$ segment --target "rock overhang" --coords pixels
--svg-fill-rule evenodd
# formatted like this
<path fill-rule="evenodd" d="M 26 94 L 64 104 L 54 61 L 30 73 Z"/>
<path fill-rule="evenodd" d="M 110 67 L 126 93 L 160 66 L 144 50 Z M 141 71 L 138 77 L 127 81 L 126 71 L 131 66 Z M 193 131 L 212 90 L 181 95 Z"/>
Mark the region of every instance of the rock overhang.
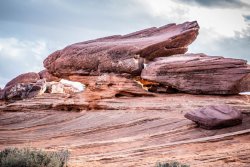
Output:
<path fill-rule="evenodd" d="M 186 22 L 182 24 L 171 24 L 157 28 L 155 27 L 139 31 L 129 34 L 121 36 L 121 35 L 106 37 L 70 45 L 49 55 L 44 61 L 44 67 L 52 74 L 57 76 L 64 77 L 71 75 L 99 75 L 106 72 L 110 73 L 111 72 L 119 74 L 125 73 L 132 76 L 139 76 L 143 68 L 144 59 L 151 60 L 155 58 L 155 57 L 166 56 L 183 53 L 187 52 L 187 46 L 195 40 L 198 34 L 199 28 L 198 22 L 194 21 L 192 22 Z"/>

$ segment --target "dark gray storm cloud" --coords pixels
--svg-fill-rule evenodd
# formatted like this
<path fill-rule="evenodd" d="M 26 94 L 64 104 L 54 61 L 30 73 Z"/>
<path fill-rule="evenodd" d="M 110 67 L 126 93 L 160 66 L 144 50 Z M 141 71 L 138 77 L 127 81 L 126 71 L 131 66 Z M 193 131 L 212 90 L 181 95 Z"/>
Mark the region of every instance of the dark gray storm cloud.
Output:
<path fill-rule="evenodd" d="M 249 8 L 250 6 L 249 4 L 245 3 L 240 0 L 175 0 L 177 1 L 188 4 L 192 4 L 192 5 L 194 4 L 206 7 L 225 8 L 241 8 L 245 7 Z"/>

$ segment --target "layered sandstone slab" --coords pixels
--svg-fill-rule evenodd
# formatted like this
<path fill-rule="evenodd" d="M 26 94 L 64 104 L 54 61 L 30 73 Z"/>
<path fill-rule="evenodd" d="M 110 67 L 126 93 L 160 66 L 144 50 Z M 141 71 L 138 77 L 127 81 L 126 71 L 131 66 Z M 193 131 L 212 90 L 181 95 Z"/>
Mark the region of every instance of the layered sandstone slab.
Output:
<path fill-rule="evenodd" d="M 74 75 L 98 75 L 107 72 L 112 72 L 120 74 L 125 73 L 132 75 L 140 75 L 143 65 L 143 57 L 150 60 L 156 57 L 168 56 L 187 52 L 187 46 L 195 40 L 198 34 L 199 27 L 197 22 L 186 22 L 178 25 L 174 24 L 170 24 L 159 28 L 154 27 L 129 34 L 125 35 L 117 35 L 79 43 L 68 46 L 66 48 L 57 51 L 48 56 L 44 61 L 44 67 L 52 74 L 59 77 Z"/>
<path fill-rule="evenodd" d="M 164 85 L 169 86 L 183 92 L 194 94 L 237 94 L 241 91 L 239 86 L 241 79 L 245 77 L 249 72 L 250 74 L 250 69 L 245 60 L 236 59 L 219 57 L 220 56 L 208 56 L 204 54 L 181 54 L 168 57 L 164 57 L 158 58 L 148 64 L 145 69 L 143 69 L 141 76 L 144 79 L 160 83 Z"/>

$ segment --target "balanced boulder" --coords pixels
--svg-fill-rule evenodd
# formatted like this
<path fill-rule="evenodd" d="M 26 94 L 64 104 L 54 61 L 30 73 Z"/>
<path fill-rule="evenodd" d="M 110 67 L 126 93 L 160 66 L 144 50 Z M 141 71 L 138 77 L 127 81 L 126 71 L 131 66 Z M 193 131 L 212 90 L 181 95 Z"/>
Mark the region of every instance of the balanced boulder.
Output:
<path fill-rule="evenodd" d="M 237 125 L 242 123 L 242 113 L 233 108 L 227 105 L 219 105 L 217 106 L 209 106 L 193 111 L 186 113 L 185 116 L 186 118 L 191 120 L 197 123 L 201 128 L 208 129 L 213 129 L 220 128 Z"/>
<path fill-rule="evenodd" d="M 244 78 L 249 72 L 250 74 L 250 69 L 247 65 L 247 61 L 238 59 L 226 58 L 221 57 L 217 56 L 208 56 L 204 54 L 181 54 L 168 57 L 157 58 L 153 61 L 148 64 L 141 74 L 141 78 L 147 80 L 156 82 L 170 87 L 182 92 L 194 94 L 220 94 L 224 95 L 231 94 L 238 94 L 240 90 L 239 84 L 242 78 Z"/>
<path fill-rule="evenodd" d="M 142 68 L 143 68 L 144 58 L 150 60 L 154 59 L 155 57 L 168 56 L 176 54 L 185 53 L 187 50 L 187 46 L 195 40 L 198 34 L 199 27 L 197 21 L 192 22 L 187 22 L 178 25 L 174 24 L 170 24 L 159 28 L 154 27 L 129 34 L 123 36 L 119 35 L 111 36 L 74 44 L 66 47 L 66 48 L 57 51 L 48 56 L 44 61 L 44 67 L 52 74 L 60 78 L 72 75 L 100 75 L 104 73 L 129 74 L 127 75 L 135 76 L 140 75 Z"/>

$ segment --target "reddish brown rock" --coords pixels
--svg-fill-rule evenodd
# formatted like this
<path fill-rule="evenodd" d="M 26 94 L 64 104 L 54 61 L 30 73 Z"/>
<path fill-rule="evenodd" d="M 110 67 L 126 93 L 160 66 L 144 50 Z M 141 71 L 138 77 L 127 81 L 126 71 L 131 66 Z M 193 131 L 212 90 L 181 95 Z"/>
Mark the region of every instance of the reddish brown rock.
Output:
<path fill-rule="evenodd" d="M 143 57 L 150 60 L 156 57 L 168 56 L 187 52 L 187 46 L 195 40 L 198 34 L 199 27 L 196 21 L 194 22 L 187 22 L 179 25 L 171 24 L 158 28 L 154 27 L 122 36 L 120 35 L 112 36 L 84 42 L 78 43 L 68 46 L 66 48 L 57 51 L 48 56 L 44 61 L 44 67 L 52 74 L 59 77 L 74 75 L 99 75 L 106 72 L 112 72 L 120 74 L 125 73 L 132 75 L 140 75 L 143 65 Z"/>
<path fill-rule="evenodd" d="M 154 96 L 154 94 L 144 90 L 137 80 L 137 78 L 132 79 L 122 76 L 111 73 L 105 73 L 99 76 L 70 76 L 69 79 L 73 81 L 77 81 L 82 83 L 86 85 L 86 89 L 84 92 L 85 99 L 86 99 L 91 102 L 91 101 L 95 101 L 97 99 L 105 98 L 126 97 L 133 97 Z"/>
<path fill-rule="evenodd" d="M 209 106 L 193 111 L 186 113 L 185 116 L 186 118 L 191 120 L 197 123 L 201 128 L 208 129 L 213 129 L 220 128 L 237 125 L 242 123 L 242 115 L 240 112 L 233 108 L 227 105 L 221 105 L 217 106 Z"/>
<path fill-rule="evenodd" d="M 138 166 L 142 167 L 155 166 L 156 162 L 163 161 L 168 157 L 172 160 L 186 163 L 193 167 L 209 167 L 213 166 L 226 167 L 229 165 L 236 167 L 247 166 L 250 164 L 250 156 L 249 152 L 250 148 L 249 140 L 250 136 L 250 116 L 249 112 L 250 104 L 249 97 L 237 95 L 233 96 L 222 96 L 179 94 L 157 94 L 153 97 L 137 97 L 103 98 L 94 100 L 95 95 L 99 91 L 91 92 L 84 91 L 82 94 L 71 95 L 61 94 L 47 94 L 9 104 L 0 105 L 0 150 L 9 147 L 27 147 L 27 145 L 41 149 L 56 150 L 67 148 L 71 153 L 69 162 L 69 166 L 76 167 L 82 167 L 82 163 L 86 166 L 103 167 Z M 212 131 L 200 129 L 191 121 L 184 117 L 185 111 L 196 110 L 202 106 L 217 105 L 228 104 L 243 113 L 243 120 L 242 124 L 228 128 L 217 129 Z M 92 100 L 86 99 L 87 93 Z"/>
<path fill-rule="evenodd" d="M 18 76 L 13 79 L 7 83 L 5 87 L 6 87 L 20 83 L 33 83 L 37 82 L 40 78 L 39 74 L 34 72 L 28 72 L 30 73 L 25 73 Z"/>
<path fill-rule="evenodd" d="M 202 54 L 182 54 L 180 55 L 174 55 L 174 56 L 158 58 L 148 64 L 145 69 L 143 69 L 141 76 L 144 79 L 160 83 L 164 85 L 169 86 L 180 91 L 193 94 L 238 94 L 240 91 L 239 83 L 243 77 L 250 73 L 250 69 L 247 65 L 247 63 L 245 60 L 226 58 L 215 56 L 209 56 Z"/>
<path fill-rule="evenodd" d="M 250 92 L 250 74 L 247 75 L 241 80 L 240 85 L 240 92 Z"/>
<path fill-rule="evenodd" d="M 41 79 L 44 79 L 48 82 L 56 81 L 60 81 L 60 78 L 59 78 L 55 76 L 54 76 L 47 71 L 48 70 L 43 70 L 38 73 Z"/>

